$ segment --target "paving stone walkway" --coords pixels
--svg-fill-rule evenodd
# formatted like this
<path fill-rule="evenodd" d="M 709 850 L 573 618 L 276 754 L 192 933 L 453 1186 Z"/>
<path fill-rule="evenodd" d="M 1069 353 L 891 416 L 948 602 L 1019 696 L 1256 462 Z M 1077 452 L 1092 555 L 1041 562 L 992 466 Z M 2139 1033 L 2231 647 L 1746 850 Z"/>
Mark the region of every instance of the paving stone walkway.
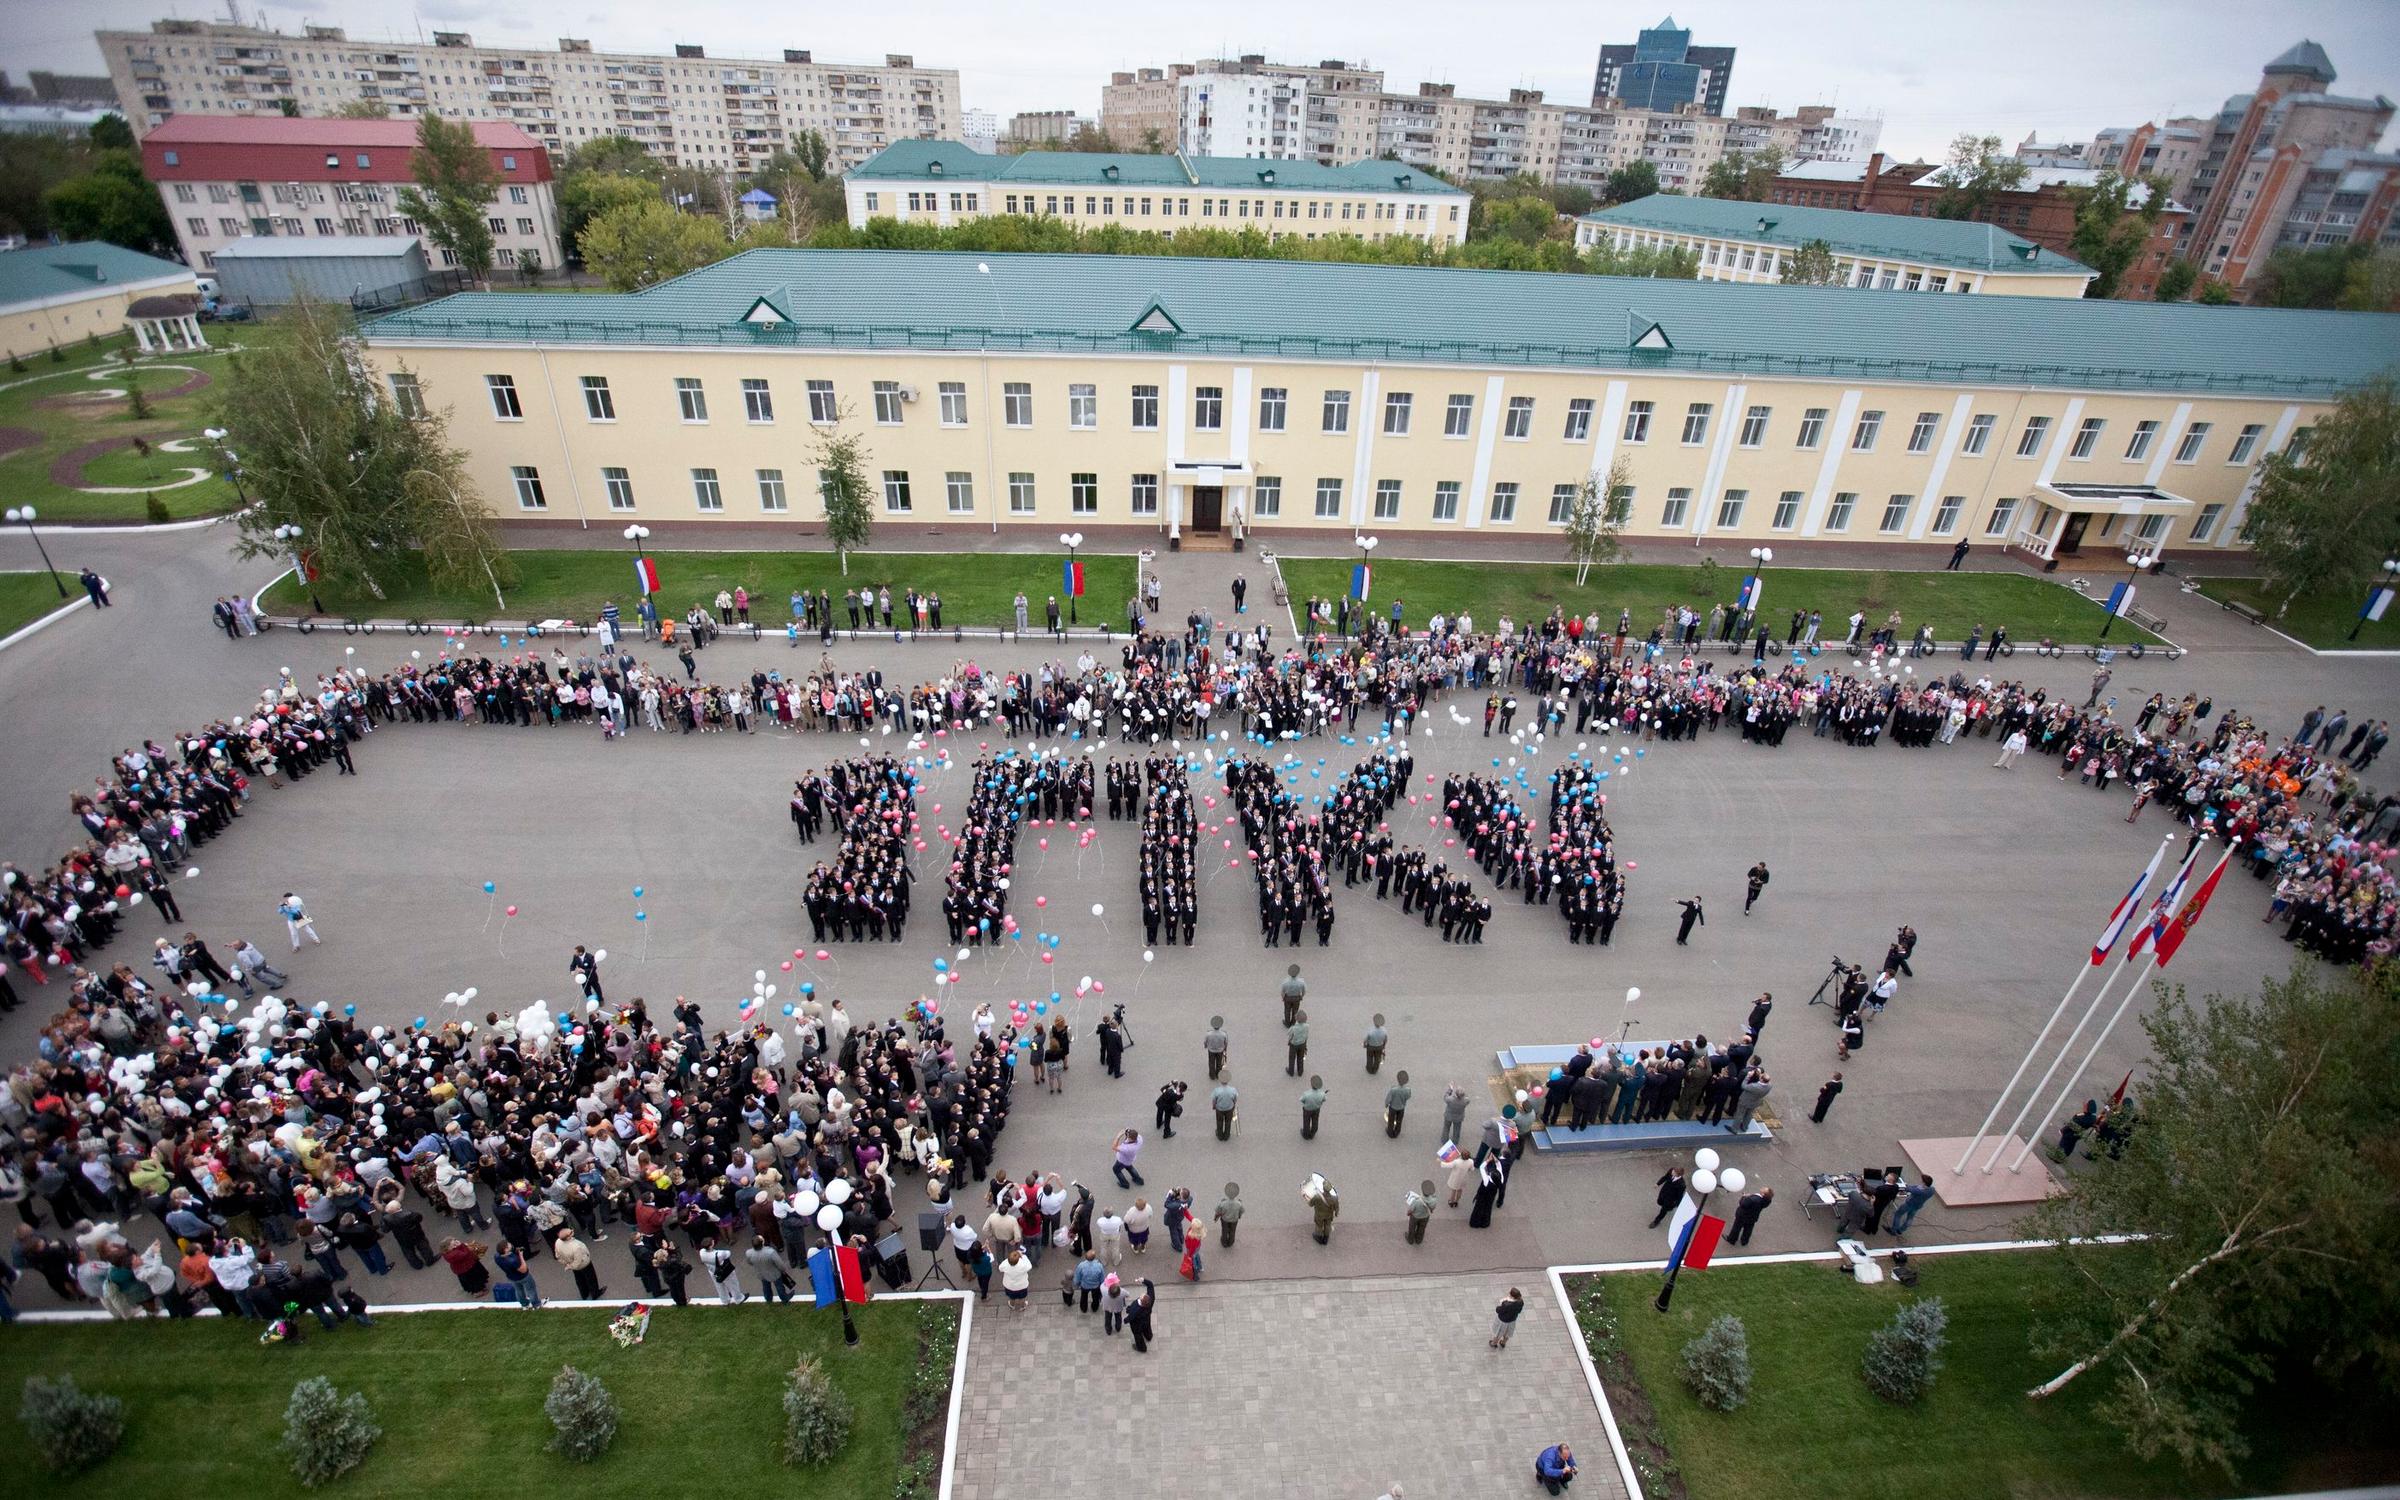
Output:
<path fill-rule="evenodd" d="M 1539 1494 L 1531 1460 L 1549 1442 L 1568 1441 L 1582 1466 L 1574 1495 L 1624 1498 L 1625 1490 L 1548 1281 L 1487 1274 L 1183 1284 L 1169 1260 L 1144 1269 L 1161 1281 L 1153 1348 L 1137 1356 L 1127 1335 L 1104 1337 L 1100 1317 L 1062 1309 L 1043 1277 L 1021 1315 L 995 1297 L 977 1307 L 962 1412 L 953 1500 L 1092 1500 L 1155 1493 L 1240 1497 L 1297 1496 L 1368 1500 L 1398 1480 L 1411 1500 Z M 1506 1351 L 1486 1348 L 1492 1309 L 1512 1283 L 1525 1291 L 1528 1304 Z"/>

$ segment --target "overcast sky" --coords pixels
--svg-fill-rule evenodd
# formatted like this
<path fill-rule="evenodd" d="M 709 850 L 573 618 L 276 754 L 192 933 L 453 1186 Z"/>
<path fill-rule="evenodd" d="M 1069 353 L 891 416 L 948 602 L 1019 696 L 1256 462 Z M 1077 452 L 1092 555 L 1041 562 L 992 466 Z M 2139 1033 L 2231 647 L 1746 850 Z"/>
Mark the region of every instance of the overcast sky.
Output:
<path fill-rule="evenodd" d="M 965 106 L 999 113 L 1062 107 L 1093 115 L 1110 70 L 1257 51 L 1282 62 L 1337 57 L 1380 67 L 1397 92 L 1431 79 L 1478 97 L 1534 86 L 1555 100 L 1588 100 L 1600 44 L 1627 41 L 1670 9 L 1666 0 L 1622 4 L 1539 0 L 1331 0 L 1297 8 L 1288 0 L 1221 0 L 1201 6 L 1162 6 L 1135 0 L 885 0 L 869 5 L 787 7 L 740 0 L 677 0 L 672 27 L 662 27 L 659 5 L 628 0 L 565 0 L 551 8 L 502 0 L 321 0 L 265 6 L 268 23 L 292 31 L 305 21 L 345 26 L 354 39 L 463 28 L 485 43 L 549 46 L 562 34 L 589 37 L 600 49 L 666 52 L 678 41 L 704 45 L 712 56 L 777 56 L 784 47 L 810 48 L 823 61 L 879 61 L 886 52 L 910 52 L 920 64 L 960 69 Z M 1777 0 L 1679 0 L 1671 10 L 1699 44 L 1739 47 L 1728 105 L 1830 103 L 1885 119 L 1884 149 L 1934 158 L 1958 131 L 2087 139 L 2098 127 L 2214 110 L 2226 95 L 2249 88 L 2263 63 L 2302 37 L 2317 39 L 2335 61 L 2340 93 L 2400 95 L 2400 4 L 2382 0 L 1856 0 L 1828 6 Z M 21 78 L 23 70 L 98 71 L 95 26 L 140 29 L 159 16 L 223 17 L 203 0 L 0 0 L 0 65 Z"/>

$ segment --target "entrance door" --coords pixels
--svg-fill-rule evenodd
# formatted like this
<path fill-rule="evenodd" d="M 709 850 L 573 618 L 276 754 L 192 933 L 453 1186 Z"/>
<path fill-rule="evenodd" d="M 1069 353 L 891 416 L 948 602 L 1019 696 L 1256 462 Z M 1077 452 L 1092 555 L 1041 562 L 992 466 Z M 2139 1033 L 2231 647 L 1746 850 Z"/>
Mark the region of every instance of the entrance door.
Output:
<path fill-rule="evenodd" d="M 1192 529 L 1200 533 L 1218 533 L 1222 528 L 1224 489 L 1220 486 L 1194 487 Z"/>
<path fill-rule="evenodd" d="M 2055 556 L 2065 556 L 2077 553 L 2091 518 L 2090 513 L 2070 513 L 2067 518 L 2055 549 Z"/>

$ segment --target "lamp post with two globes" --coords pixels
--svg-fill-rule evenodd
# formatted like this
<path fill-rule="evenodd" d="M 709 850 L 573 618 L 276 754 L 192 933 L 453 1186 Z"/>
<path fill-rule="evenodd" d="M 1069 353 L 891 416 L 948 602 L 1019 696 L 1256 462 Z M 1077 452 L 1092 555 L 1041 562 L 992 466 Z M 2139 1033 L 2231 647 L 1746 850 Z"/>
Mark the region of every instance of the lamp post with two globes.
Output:
<path fill-rule="evenodd" d="M 1689 1190 L 1699 1195 L 1698 1215 L 1705 1215 L 1710 1197 L 1721 1187 L 1728 1192 L 1739 1194 L 1746 1185 L 1746 1177 L 1738 1167 L 1725 1166 L 1720 1170 L 1720 1157 L 1713 1148 L 1702 1148 L 1694 1154 L 1694 1168 L 1688 1179 Z M 1678 1275 L 1682 1267 L 1682 1257 L 1676 1256 L 1670 1263 L 1654 1306 L 1660 1313 L 1668 1312 Z"/>

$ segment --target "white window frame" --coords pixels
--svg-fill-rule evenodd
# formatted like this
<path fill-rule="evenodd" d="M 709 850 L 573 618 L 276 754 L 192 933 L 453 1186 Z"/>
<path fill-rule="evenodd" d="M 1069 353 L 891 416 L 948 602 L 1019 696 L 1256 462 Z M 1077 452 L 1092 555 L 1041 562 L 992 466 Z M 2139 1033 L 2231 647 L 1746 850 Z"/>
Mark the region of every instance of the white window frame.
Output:
<path fill-rule="evenodd" d="M 1072 471 L 1069 476 L 1070 513 L 1079 516 L 1097 515 L 1099 508 L 1099 479 L 1096 471 Z"/>
<path fill-rule="evenodd" d="M 1252 488 L 1251 514 L 1253 519 L 1280 519 L 1282 480 L 1280 476 L 1262 475 L 1255 479 Z"/>
<path fill-rule="evenodd" d="M 2189 424 L 2178 440 L 2173 462 L 2179 465 L 2197 464 L 2213 424 L 2207 421 L 2197 421 Z"/>
<path fill-rule="evenodd" d="M 1646 400 L 1629 402 L 1621 431 L 1621 441 L 1630 445 L 1641 445 L 1647 442 L 1656 403 Z"/>
<path fill-rule="evenodd" d="M 1920 455 L 1931 451 L 1940 426 L 1940 414 L 1936 411 L 1920 411 L 1913 420 L 1906 451 L 1910 455 Z"/>
<path fill-rule="evenodd" d="M 1706 444 L 1709 426 L 1713 416 L 1713 403 L 1703 402 L 1692 402 L 1687 405 L 1680 441 L 1683 447 L 1700 447 Z"/>
<path fill-rule="evenodd" d="M 684 425 L 707 425 L 708 413 L 704 382 L 700 377 L 676 377 L 674 381 L 680 420 Z"/>
<path fill-rule="evenodd" d="M 1747 449 L 1755 449 L 1763 446 L 1770 421 L 1772 408 L 1768 405 L 1754 405 L 1747 407 L 1737 440 L 1738 446 Z"/>
<path fill-rule="evenodd" d="M 1873 453 L 1879 441 L 1881 427 L 1885 413 L 1880 409 L 1860 411 L 1855 425 L 1850 451 L 1861 453 Z"/>
<path fill-rule="evenodd" d="M 2229 466 L 2238 466 L 2250 462 L 2265 431 L 2264 424 L 2251 423 L 2242 425 L 2230 450 L 2226 461 Z"/>
<path fill-rule="evenodd" d="M 1965 495 L 1945 495 L 1939 502 L 1929 530 L 1931 535 L 1944 536 L 1954 534 L 1958 528 L 1965 502 Z"/>
<path fill-rule="evenodd" d="M 1459 503 L 1463 487 L 1459 481 L 1440 481 L 1435 484 L 1430 517 L 1433 522 L 1439 524 L 1453 523 L 1457 520 Z"/>
<path fill-rule="evenodd" d="M 1193 392 L 1193 422 L 1195 431 L 1222 431 L 1224 426 L 1224 388 L 1217 386 L 1196 386 Z"/>
<path fill-rule="evenodd" d="M 2105 417 L 2087 416 L 2081 422 L 2070 444 L 2067 457 L 2071 461 L 2090 461 L 2100 438 L 2104 433 L 2107 423 Z"/>
<path fill-rule="evenodd" d="M 1261 432 L 1282 432 L 1286 430 L 1288 403 L 1288 387 L 1261 387 L 1258 427 Z"/>
<path fill-rule="evenodd" d="M 690 472 L 696 509 L 703 513 L 720 513 L 724 510 L 721 480 L 718 470 L 712 467 L 693 467 Z"/>
<path fill-rule="evenodd" d="M 1904 532 L 1916 498 L 1914 494 L 1892 494 L 1888 499 L 1879 520 L 1877 531 L 1879 535 L 1898 535 Z"/>
<path fill-rule="evenodd" d="M 1789 490 L 1780 493 L 1770 517 L 1770 529 L 1774 531 L 1787 532 L 1796 528 L 1805 491 Z"/>
<path fill-rule="evenodd" d="M 2017 497 L 2000 497 L 1995 501 L 1993 509 L 1986 523 L 1985 535 L 1989 537 L 2006 537 L 2010 530 L 2019 503 Z"/>
<path fill-rule="evenodd" d="M 903 425 L 902 400 L 900 383 L 895 380 L 878 380 L 871 383 L 871 394 L 876 425 L 894 427 Z"/>
<path fill-rule="evenodd" d="M 1688 487 L 1673 487 L 1668 490 L 1661 514 L 1661 528 L 1671 531 L 1681 529 L 1688 523 L 1691 491 Z"/>
<path fill-rule="evenodd" d="M 829 379 L 809 379 L 805 385 L 809 411 L 809 420 L 812 425 L 829 426 L 839 422 L 838 396 L 833 381 Z"/>
<path fill-rule="evenodd" d="M 1012 428 L 1031 428 L 1034 424 L 1032 385 L 1028 382 L 1005 382 L 1003 388 L 1003 408 L 1004 426 Z"/>
<path fill-rule="evenodd" d="M 1830 533 L 1846 533 L 1854 516 L 1858 496 L 1857 492 L 1836 492 L 1829 507 L 1824 530 Z"/>
<path fill-rule="evenodd" d="M 886 469 L 881 472 L 881 485 L 885 514 L 905 515 L 913 513 L 913 489 L 909 472 L 904 469 Z"/>
<path fill-rule="evenodd" d="M 1466 439 L 1473 436 L 1474 410 L 1474 396 L 1470 393 L 1452 393 L 1446 399 L 1444 417 L 1444 435 L 1446 439 Z"/>
<path fill-rule="evenodd" d="M 753 471 L 762 513 L 784 513 L 788 511 L 788 493 L 783 470 L 779 468 L 758 468 Z"/>
<path fill-rule="evenodd" d="M 584 375 L 579 378 L 588 420 L 593 423 L 615 423 L 616 417 L 612 393 L 606 376 Z"/>
<path fill-rule="evenodd" d="M 1580 495 L 1580 485 L 1575 483 L 1559 483 L 1553 485 L 1546 524 L 1555 527 L 1565 527 L 1572 519 L 1574 508 Z"/>
<path fill-rule="evenodd" d="M 503 374 L 487 374 L 485 378 L 489 397 L 497 421 L 524 421 L 521 399 L 512 376 Z"/>
<path fill-rule="evenodd" d="M 746 423 L 752 425 L 772 425 L 775 419 L 771 386 L 765 378 L 744 378 L 741 383 Z M 811 405 L 813 409 L 814 400 L 812 391 Z"/>
<path fill-rule="evenodd" d="M 1328 435 L 1344 434 L 1349 431 L 1351 392 L 1346 389 L 1329 389 L 1323 391 L 1321 407 L 1321 433 Z"/>
<path fill-rule="evenodd" d="M 967 388 L 964 382 L 940 382 L 937 387 L 937 400 L 940 426 L 953 429 L 962 429 L 971 425 L 967 400 Z"/>
<path fill-rule="evenodd" d="M 395 409 L 401 416 L 414 419 L 424 417 L 427 413 L 420 380 L 414 372 L 396 371 L 387 378 Z"/>
<path fill-rule="evenodd" d="M 973 475 L 971 471 L 953 470 L 945 472 L 945 492 L 947 513 L 954 515 L 971 515 L 974 510 Z"/>
<path fill-rule="evenodd" d="M 1071 430 L 1096 430 L 1098 426 L 1097 414 L 1098 408 L 1097 385 L 1090 383 L 1071 383 L 1068 387 L 1069 426 Z"/>
<path fill-rule="evenodd" d="M 1403 499 L 1403 484 L 1400 479 L 1387 479 L 1377 480 L 1371 507 L 1371 519 L 1378 521 L 1395 521 L 1400 518 Z"/>
<path fill-rule="evenodd" d="M 1991 413 L 1978 413 L 1971 416 L 1967 429 L 1963 437 L 1960 451 L 1963 456 L 1980 457 L 1986 452 L 1991 437 L 1996 427 L 1996 415 Z"/>
<path fill-rule="evenodd" d="M 1343 481 L 1338 477 L 1320 477 L 1315 484 L 1314 514 L 1317 519 L 1338 519 L 1342 516 L 1343 490 Z"/>
<path fill-rule="evenodd" d="M 2038 459 L 2053 423 L 2051 416 L 2038 414 L 2029 416 L 2020 434 L 2015 450 L 2015 456 L 2021 459 Z"/>
<path fill-rule="evenodd" d="M 1813 451 L 1822 444 L 1823 432 L 1830 411 L 1826 408 L 1806 408 L 1804 412 L 1798 429 L 1796 447 L 1802 451 Z"/>
<path fill-rule="evenodd" d="M 2126 462 L 2141 462 L 2146 458 L 2160 431 L 2161 423 L 2153 419 L 2138 420 L 2128 443 L 2125 455 Z"/>
<path fill-rule="evenodd" d="M 1747 489 L 1727 489 L 1720 497 L 1715 524 L 1716 529 L 1726 531 L 1737 529 L 1745 510 L 1748 493 Z"/>
<path fill-rule="evenodd" d="M 545 511 L 547 507 L 546 492 L 543 487 L 538 467 L 529 465 L 511 465 L 512 487 L 520 511 Z"/>
<path fill-rule="evenodd" d="M 1409 435 L 1413 419 L 1413 392 L 1394 391 L 1385 393 L 1382 430 L 1385 436 L 1402 437 Z"/>
<path fill-rule="evenodd" d="M 1159 514 L 1160 478 L 1157 473 L 1136 473 L 1131 476 L 1129 492 L 1130 513 L 1137 517 L 1154 517 Z"/>
<path fill-rule="evenodd" d="M 1028 515 L 1037 513 L 1038 499 L 1036 476 L 1030 471 L 1010 471 L 1007 482 L 1009 505 L 1011 515 Z"/>
<path fill-rule="evenodd" d="M 1129 402 L 1130 429 L 1137 431 L 1156 431 L 1159 426 L 1160 387 L 1154 384 L 1138 384 L 1131 387 Z"/>
<path fill-rule="evenodd" d="M 629 469 L 618 466 L 604 466 L 601 471 L 605 498 L 609 511 L 629 512 L 638 508 Z"/>
<path fill-rule="evenodd" d="M 1588 442 L 1595 404 L 1591 398 L 1571 398 L 1568 403 L 1562 440 L 1569 442 Z"/>
<path fill-rule="evenodd" d="M 1502 439 L 1512 441 L 1524 441 L 1530 438 L 1535 412 L 1535 398 L 1529 395 L 1509 397 L 1504 415 Z"/>

